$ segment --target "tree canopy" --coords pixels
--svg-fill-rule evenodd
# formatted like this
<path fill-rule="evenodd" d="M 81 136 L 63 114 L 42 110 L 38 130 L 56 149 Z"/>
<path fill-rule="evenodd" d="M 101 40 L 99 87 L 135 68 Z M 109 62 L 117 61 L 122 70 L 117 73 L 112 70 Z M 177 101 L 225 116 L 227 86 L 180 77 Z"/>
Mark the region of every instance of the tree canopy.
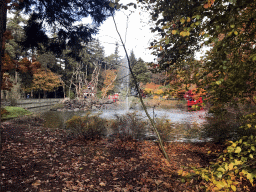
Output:
<path fill-rule="evenodd" d="M 256 58 L 255 53 L 255 10 L 256 6 L 255 1 L 243 0 L 208 0 L 190 1 L 186 0 L 176 1 L 144 0 L 143 2 L 145 6 L 151 13 L 152 19 L 156 26 L 151 31 L 159 33 L 160 40 L 155 40 L 150 44 L 154 54 L 158 57 L 160 69 L 167 69 L 173 74 L 185 67 L 183 62 L 187 63 L 193 58 L 196 51 L 203 46 L 213 47 L 206 55 L 205 59 L 201 62 L 196 64 L 198 68 L 197 72 L 193 72 L 194 80 L 197 85 L 207 89 L 208 95 L 212 103 L 235 103 L 237 99 L 241 102 L 247 100 L 250 102 L 255 102 L 254 98 L 255 94 L 255 62 Z"/>

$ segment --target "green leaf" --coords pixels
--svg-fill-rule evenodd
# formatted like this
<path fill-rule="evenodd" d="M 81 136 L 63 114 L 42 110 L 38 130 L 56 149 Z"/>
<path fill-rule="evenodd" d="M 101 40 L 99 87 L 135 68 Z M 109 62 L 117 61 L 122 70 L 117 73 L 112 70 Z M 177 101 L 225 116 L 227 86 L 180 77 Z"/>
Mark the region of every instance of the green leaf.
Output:
<path fill-rule="evenodd" d="M 221 84 L 221 81 L 216 81 L 216 84 L 219 85 Z"/>
<path fill-rule="evenodd" d="M 115 6 L 115 4 L 111 2 L 109 4 L 110 7 L 114 8 Z"/>
<path fill-rule="evenodd" d="M 117 4 L 116 9 L 118 9 L 122 6 L 120 4 Z"/>
<path fill-rule="evenodd" d="M 202 176 L 203 179 L 207 181 L 209 180 L 209 177 L 203 173 Z"/>
<path fill-rule="evenodd" d="M 195 24 L 196 26 L 200 25 L 200 22 L 198 20 Z"/>
<path fill-rule="evenodd" d="M 232 28 L 234 28 L 236 26 L 233 24 L 229 26 Z"/>
<path fill-rule="evenodd" d="M 251 146 L 251 150 L 255 151 L 255 146 Z"/>
<path fill-rule="evenodd" d="M 126 6 L 122 6 L 123 9 L 128 10 L 128 7 Z"/>
<path fill-rule="evenodd" d="M 219 171 L 216 175 L 218 179 L 219 177 L 219 179 L 223 177 L 221 176 L 224 175 L 220 172 Z"/>
<path fill-rule="evenodd" d="M 253 159 L 253 155 L 251 154 L 248 156 L 252 159 Z"/>

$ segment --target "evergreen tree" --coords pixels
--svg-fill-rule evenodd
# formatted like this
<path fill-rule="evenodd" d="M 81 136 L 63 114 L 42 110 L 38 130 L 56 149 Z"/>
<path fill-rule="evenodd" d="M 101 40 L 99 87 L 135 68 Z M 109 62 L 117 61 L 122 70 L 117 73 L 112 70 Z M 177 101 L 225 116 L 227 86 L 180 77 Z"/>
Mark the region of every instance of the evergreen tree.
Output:
<path fill-rule="evenodd" d="M 19 60 L 22 55 L 23 57 L 24 53 L 22 52 L 22 48 L 19 44 L 20 42 L 24 40 L 24 31 L 22 25 L 26 24 L 26 19 L 25 19 L 20 15 L 20 11 L 15 11 L 14 14 L 13 18 L 8 18 L 7 23 L 7 30 L 11 32 L 12 38 L 7 40 L 5 46 L 6 46 L 5 49 L 8 54 L 11 58 L 15 60 Z"/>
<path fill-rule="evenodd" d="M 131 66 L 132 69 L 135 65 L 136 65 L 137 61 L 134 53 L 133 50 L 132 50 L 129 57 L 130 62 Z"/>
<path fill-rule="evenodd" d="M 145 62 L 140 58 L 139 58 L 135 65 L 133 67 L 133 72 L 136 77 L 137 81 L 140 84 L 141 83 L 145 84 L 149 82 L 150 82 L 150 72 L 147 67 Z M 134 81 L 132 77 L 130 83 L 131 88 L 132 87 L 135 87 Z"/>

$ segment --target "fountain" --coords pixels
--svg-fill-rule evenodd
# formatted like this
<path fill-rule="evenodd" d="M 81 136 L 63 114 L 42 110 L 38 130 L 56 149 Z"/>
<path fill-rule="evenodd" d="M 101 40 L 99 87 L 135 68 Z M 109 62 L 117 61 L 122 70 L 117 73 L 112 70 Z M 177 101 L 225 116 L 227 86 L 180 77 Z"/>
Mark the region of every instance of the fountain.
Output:
<path fill-rule="evenodd" d="M 129 109 L 129 96 L 130 92 L 129 89 L 130 91 L 129 82 L 130 78 L 128 77 L 130 76 L 129 73 L 129 68 L 127 59 L 125 59 L 124 64 L 124 70 L 126 71 L 125 76 L 126 74 L 125 82 L 126 80 L 126 110 L 128 113 Z"/>

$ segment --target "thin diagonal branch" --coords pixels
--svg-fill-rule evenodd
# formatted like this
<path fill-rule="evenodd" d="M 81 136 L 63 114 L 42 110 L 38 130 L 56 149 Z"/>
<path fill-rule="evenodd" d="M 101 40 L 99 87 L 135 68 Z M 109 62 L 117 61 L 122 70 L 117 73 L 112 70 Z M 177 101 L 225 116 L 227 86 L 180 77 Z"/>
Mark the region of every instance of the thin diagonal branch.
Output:
<path fill-rule="evenodd" d="M 168 155 L 165 150 L 161 137 L 157 129 L 153 120 L 150 116 L 144 103 L 142 97 L 141 92 L 140 92 L 138 84 L 137 79 L 132 70 L 130 62 L 126 48 L 121 36 L 118 30 L 113 13 L 112 16 L 115 26 L 117 32 L 119 36 L 119 37 L 124 49 L 128 62 L 129 69 L 132 76 L 134 80 L 136 89 L 139 95 L 139 98 L 143 108 L 147 116 L 150 121 L 153 128 L 155 132 L 156 133 L 159 140 L 160 147 L 164 155 L 168 162 L 169 160 L 169 159 Z"/>

